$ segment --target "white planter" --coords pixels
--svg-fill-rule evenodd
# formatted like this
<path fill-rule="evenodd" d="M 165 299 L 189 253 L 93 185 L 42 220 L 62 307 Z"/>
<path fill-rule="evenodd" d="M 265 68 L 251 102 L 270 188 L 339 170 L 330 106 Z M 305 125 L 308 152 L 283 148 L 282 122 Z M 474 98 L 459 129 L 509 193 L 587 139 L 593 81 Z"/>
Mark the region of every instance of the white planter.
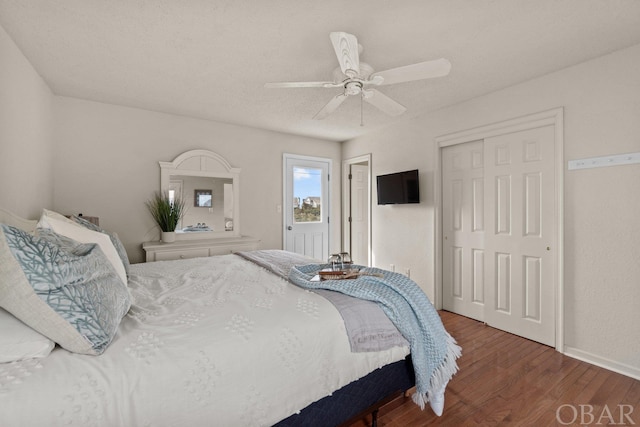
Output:
<path fill-rule="evenodd" d="M 161 236 L 162 242 L 166 243 L 170 243 L 175 242 L 176 238 L 175 232 L 165 232 L 163 231 Z"/>

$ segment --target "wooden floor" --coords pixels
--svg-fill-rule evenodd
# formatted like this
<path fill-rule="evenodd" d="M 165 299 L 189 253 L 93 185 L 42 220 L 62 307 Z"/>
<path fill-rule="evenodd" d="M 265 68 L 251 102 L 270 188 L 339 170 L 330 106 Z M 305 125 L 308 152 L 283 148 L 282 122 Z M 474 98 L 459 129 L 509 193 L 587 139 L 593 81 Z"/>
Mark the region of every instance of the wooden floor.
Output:
<path fill-rule="evenodd" d="M 444 311 L 441 315 L 445 327 L 461 346 L 463 355 L 458 361 L 460 370 L 449 383 L 446 391 L 444 414 L 437 418 L 428 406 L 423 412 L 408 398 L 400 398 L 379 409 L 378 426 L 406 427 L 431 425 L 440 426 L 491 426 L 640 425 L 640 381 L 563 355 L 546 346 L 493 328 L 471 319 Z M 370 417 L 353 424 L 349 427 L 370 426 Z"/>

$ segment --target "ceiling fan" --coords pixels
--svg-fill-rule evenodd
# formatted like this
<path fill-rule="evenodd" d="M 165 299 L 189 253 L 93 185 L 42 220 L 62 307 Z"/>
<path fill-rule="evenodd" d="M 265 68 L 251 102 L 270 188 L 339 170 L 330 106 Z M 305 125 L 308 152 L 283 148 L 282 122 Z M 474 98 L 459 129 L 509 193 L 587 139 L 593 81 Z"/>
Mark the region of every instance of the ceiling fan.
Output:
<path fill-rule="evenodd" d="M 379 86 L 445 76 L 449 73 L 451 66 L 450 62 L 443 58 L 422 62 L 378 72 L 374 72 L 373 68 L 368 64 L 359 60 L 362 46 L 358 44 L 356 36 L 345 32 L 331 32 L 330 37 L 340 66 L 333 71 L 333 81 L 265 83 L 265 87 L 270 88 L 341 88 L 345 90 L 333 98 L 312 118 L 317 119 L 324 119 L 338 108 L 349 96 L 360 95 L 363 100 L 392 116 L 398 116 L 406 111 L 406 107 L 395 101 L 374 88 L 369 89 L 368 86 Z"/>

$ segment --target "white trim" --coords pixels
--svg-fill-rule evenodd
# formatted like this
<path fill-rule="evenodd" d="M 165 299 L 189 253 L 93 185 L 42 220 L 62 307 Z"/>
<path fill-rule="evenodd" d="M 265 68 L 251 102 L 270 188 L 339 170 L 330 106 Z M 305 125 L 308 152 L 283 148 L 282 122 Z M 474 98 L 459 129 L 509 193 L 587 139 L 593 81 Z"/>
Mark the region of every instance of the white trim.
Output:
<path fill-rule="evenodd" d="M 434 183 L 435 223 L 434 243 L 435 251 L 434 286 L 434 300 L 436 308 L 442 309 L 442 208 L 442 190 L 441 186 L 442 176 L 442 148 L 453 145 L 480 140 L 490 137 L 544 126 L 553 125 L 555 133 L 555 164 L 556 184 L 555 191 L 556 215 L 554 219 L 556 226 L 556 239 L 553 244 L 557 248 L 556 255 L 556 263 L 555 280 L 557 287 L 555 291 L 556 299 L 556 328 L 555 347 L 557 351 L 564 352 L 564 228 L 563 220 L 564 216 L 564 200 L 563 196 L 564 182 L 564 128 L 563 107 L 557 108 L 453 133 L 440 136 L 435 138 L 434 153 L 436 160 L 436 166 Z"/>
<path fill-rule="evenodd" d="M 614 155 L 595 157 L 581 159 L 571 160 L 568 161 L 568 170 L 574 170 L 604 167 L 623 165 L 637 164 L 640 163 L 640 152 L 633 153 L 621 154 Z"/>
<path fill-rule="evenodd" d="M 607 358 L 601 357 L 591 353 L 568 346 L 565 349 L 564 354 L 568 356 L 606 369 L 635 379 L 640 381 L 640 369 L 629 365 L 623 364 Z"/>
<path fill-rule="evenodd" d="M 163 168 L 181 169 L 180 165 L 185 161 L 195 157 L 199 157 L 201 158 L 199 170 L 207 170 L 206 166 L 204 163 L 204 158 L 209 158 L 219 163 L 230 173 L 240 173 L 240 169 L 232 167 L 225 158 L 214 152 L 207 150 L 198 149 L 185 152 L 176 157 L 172 162 L 159 162 L 162 169 Z"/>
<path fill-rule="evenodd" d="M 482 126 L 470 129 L 443 135 L 436 138 L 436 143 L 441 147 L 453 145 L 505 134 L 550 125 L 555 125 L 558 121 L 558 117 L 562 122 L 563 108 L 560 107 L 555 109 L 545 111 Z"/>
<path fill-rule="evenodd" d="M 442 146 L 439 145 L 437 137 L 434 146 L 434 153 L 433 158 L 437 160 L 435 161 L 434 180 L 434 224 L 435 228 L 434 237 L 434 276 L 433 285 L 434 305 L 436 309 L 441 310 L 443 306 L 442 261 L 442 218 L 441 220 L 442 209 Z"/>
<path fill-rule="evenodd" d="M 349 194 L 348 188 L 349 182 L 348 177 L 349 169 L 352 164 L 357 164 L 366 162 L 368 167 L 368 184 L 367 182 L 368 198 L 367 214 L 368 220 L 368 228 L 367 232 L 368 236 L 367 261 L 370 267 L 372 264 L 372 180 L 372 155 L 370 153 L 360 156 L 343 160 L 342 179 L 342 247 L 344 251 L 349 243 L 349 238 L 346 233 L 349 228 L 348 216 Z"/>

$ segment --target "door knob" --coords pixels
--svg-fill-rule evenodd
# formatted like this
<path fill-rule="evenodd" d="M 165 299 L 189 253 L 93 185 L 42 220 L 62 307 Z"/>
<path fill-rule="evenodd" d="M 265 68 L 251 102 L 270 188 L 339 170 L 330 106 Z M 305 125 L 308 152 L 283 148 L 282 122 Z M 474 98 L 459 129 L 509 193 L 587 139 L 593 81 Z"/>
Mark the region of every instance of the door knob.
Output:
<path fill-rule="evenodd" d="M 288 226 L 287 229 L 288 230 L 292 230 L 292 226 Z"/>

